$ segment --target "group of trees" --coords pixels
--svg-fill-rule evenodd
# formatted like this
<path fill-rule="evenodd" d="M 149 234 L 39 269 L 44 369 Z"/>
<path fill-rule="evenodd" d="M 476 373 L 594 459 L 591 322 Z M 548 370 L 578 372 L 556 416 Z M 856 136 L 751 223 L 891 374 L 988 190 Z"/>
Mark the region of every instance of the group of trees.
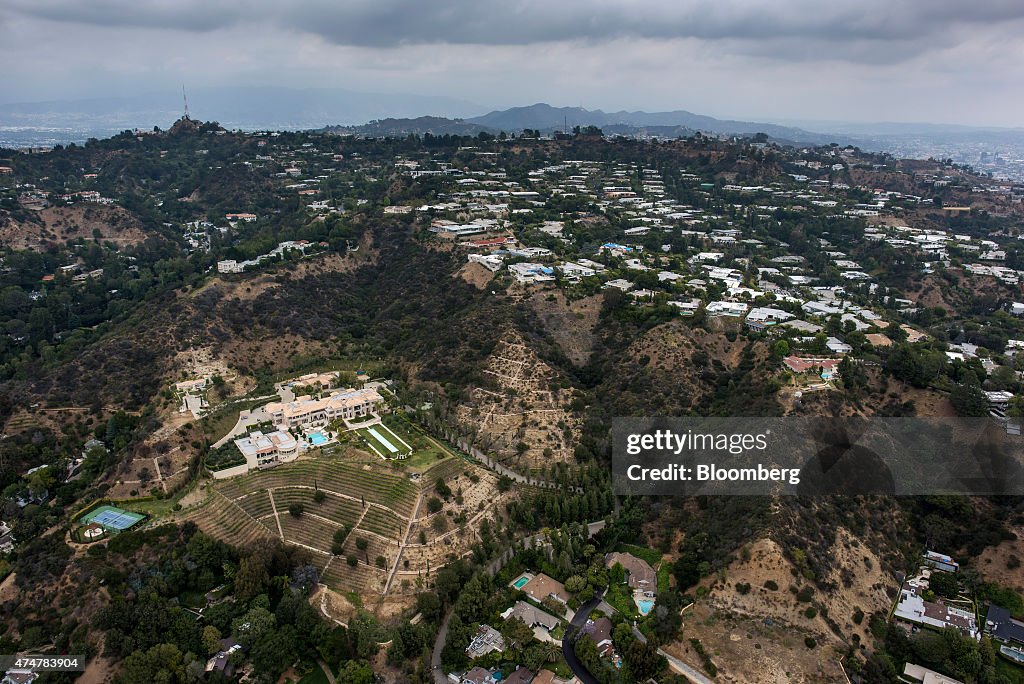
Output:
<path fill-rule="evenodd" d="M 119 684 L 147 684 L 152 681 L 191 682 L 203 672 L 206 659 L 221 648 L 220 639 L 229 636 L 245 646 L 244 652 L 231 658 L 251 662 L 257 681 L 274 682 L 287 667 L 301 660 L 323 659 L 332 668 L 351 670 L 354 677 L 365 671 L 364 659 L 372 657 L 383 634 L 379 625 L 367 616 L 354 620 L 348 629 L 330 626 L 307 601 L 308 594 L 316 585 L 317 574 L 293 548 L 277 547 L 241 552 L 196 530 L 191 522 L 180 528 L 168 527 L 149 532 L 128 532 L 113 539 L 105 551 L 100 546 L 94 555 L 110 563 L 122 555 L 152 558 L 136 572 L 123 573 L 111 567 L 104 575 L 113 600 L 98 613 L 95 626 L 105 632 L 108 655 L 124 659 L 117 680 Z M 202 600 L 207 604 L 200 621 L 182 605 L 184 597 L 203 594 L 229 582 L 232 590 L 228 600 Z M 352 681 L 373 681 L 363 676 Z"/>

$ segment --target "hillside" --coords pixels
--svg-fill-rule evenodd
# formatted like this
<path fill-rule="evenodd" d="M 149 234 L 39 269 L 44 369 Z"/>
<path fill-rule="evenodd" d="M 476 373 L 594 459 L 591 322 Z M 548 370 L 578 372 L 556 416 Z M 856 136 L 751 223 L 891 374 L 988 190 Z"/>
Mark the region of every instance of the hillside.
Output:
<path fill-rule="evenodd" d="M 136 217 L 121 208 L 79 204 L 60 207 L 48 207 L 31 215 L 28 220 L 18 221 L 8 217 L 0 217 L 0 245 L 13 249 L 43 251 L 50 247 L 70 241 L 93 241 L 110 242 L 122 248 L 141 244 L 149 236 Z"/>
<path fill-rule="evenodd" d="M 754 139 L 618 140 L 584 132 L 547 138 L 459 137 L 472 131 L 370 139 L 330 133 L 241 133 L 184 118 L 169 132 L 130 133 L 51 153 L 14 156 L 0 202 L 12 240 L 3 244 L 0 298 L 0 467 L 16 542 L 6 591 L 11 647 L 31 648 L 44 626 L 59 642 L 100 652 L 128 671 L 130 653 L 171 645 L 181 654 L 211 651 L 212 634 L 244 636 L 246 621 L 295 626 L 295 659 L 273 640 L 256 640 L 249 663 L 279 679 L 283 657 L 300 669 L 315 660 L 361 662 L 388 681 L 430 681 L 434 638 L 444 671 L 465 673 L 477 627 L 489 623 L 513 644 L 481 664 L 525 663 L 570 677 L 559 643 L 567 616 L 601 592 L 621 666 L 588 662 L 614 684 L 670 680 L 655 647 L 726 681 L 837 681 L 902 661 L 930 644 L 912 633 L 904 650 L 888 614 L 901 578 L 929 548 L 959 559 L 972 600 L 1016 602 L 1021 499 L 956 496 L 616 497 L 610 472 L 612 421 L 623 416 L 986 416 L 999 399 L 1010 409 L 1024 396 L 1015 349 L 1024 335 L 1024 317 L 1015 316 L 1021 248 L 1013 193 L 940 162 L 905 168 L 885 157 L 831 146 L 795 150 Z M 521 576 L 542 573 L 565 592 L 539 601 L 557 623 L 546 635 L 498 617 L 523 597 Z M 104 501 L 148 517 L 139 530 L 86 538 L 85 508 Z M 605 558 L 625 551 L 652 565 L 658 597 L 640 597 Z M 936 211 L 939 196 L 979 199 L 984 211 Z M 343 393 L 352 414 L 328 413 L 326 405 Z M 39 608 L 47 591 L 58 598 L 57 608 Z M 68 190 L 91 199 L 65 207 Z"/>

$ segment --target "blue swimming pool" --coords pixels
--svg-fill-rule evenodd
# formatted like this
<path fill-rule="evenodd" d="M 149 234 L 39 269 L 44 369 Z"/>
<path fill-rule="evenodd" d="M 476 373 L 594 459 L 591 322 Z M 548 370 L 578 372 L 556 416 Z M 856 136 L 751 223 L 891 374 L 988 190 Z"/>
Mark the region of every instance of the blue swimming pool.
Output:
<path fill-rule="evenodd" d="M 649 614 L 653 607 L 655 602 L 653 600 L 645 599 L 641 599 L 636 601 L 638 607 L 641 614 L 645 616 Z"/>
<path fill-rule="evenodd" d="M 320 446 L 327 443 L 327 439 L 322 433 L 318 432 L 313 432 L 308 435 L 308 439 L 310 443 L 314 446 Z"/>
<path fill-rule="evenodd" d="M 516 589 L 520 589 L 529 582 L 529 578 L 525 576 L 519 578 L 515 581 L 513 585 Z"/>

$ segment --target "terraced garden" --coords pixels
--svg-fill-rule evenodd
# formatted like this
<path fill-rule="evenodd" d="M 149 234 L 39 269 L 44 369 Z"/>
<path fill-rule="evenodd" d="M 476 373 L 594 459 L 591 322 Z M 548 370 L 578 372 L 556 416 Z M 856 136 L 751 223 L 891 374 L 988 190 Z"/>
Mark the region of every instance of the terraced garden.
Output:
<path fill-rule="evenodd" d="M 455 528 L 443 540 L 432 530 L 426 545 L 419 544 L 419 531 L 430 523 L 422 518 L 412 526 L 413 534 L 405 540 L 411 517 L 424 514 L 416 510 L 422 491 L 424 497 L 431 495 L 438 477 L 474 499 L 462 505 L 447 504 L 463 514 L 476 512 L 480 501 L 494 501 L 500 497 L 493 489 L 494 477 L 459 458 L 446 458 L 431 465 L 415 483 L 402 465 L 372 461 L 355 450 L 347 452 L 351 461 L 333 457 L 300 460 L 209 485 L 208 499 L 185 514 L 212 535 L 238 545 L 257 544 L 276 537 L 309 550 L 319 567 L 327 567 L 321 581 L 337 590 L 370 594 L 383 592 L 392 573 L 406 583 L 428 567 L 436 569 L 452 558 L 468 553 L 473 533 Z M 335 547 L 334 536 L 343 527 L 348 533 L 341 549 Z"/>
<path fill-rule="evenodd" d="M 252 517 L 258 519 L 274 512 L 267 490 L 258 490 L 233 499 L 236 504 Z"/>
<path fill-rule="evenodd" d="M 284 487 L 273 490 L 274 502 L 279 513 L 285 514 L 292 504 L 301 504 L 304 511 L 303 517 L 309 515 L 328 520 L 335 523 L 335 528 L 340 525 L 344 525 L 349 529 L 353 528 L 361 513 L 361 505 L 358 501 L 324 493 L 324 500 L 318 504 L 315 499 L 316 491 L 308 488 L 288 487 Z"/>
<path fill-rule="evenodd" d="M 215 495 L 205 503 L 190 510 L 186 518 L 194 522 L 205 533 L 240 546 L 245 546 L 267 540 L 277 536 L 276 529 L 273 533 L 268 527 L 256 521 L 233 502 L 224 497 Z"/>
<path fill-rule="evenodd" d="M 217 484 L 216 488 L 227 497 L 233 499 L 258 489 L 274 489 L 292 486 L 317 487 L 327 493 L 333 493 L 370 503 L 376 503 L 393 510 L 400 515 L 409 515 L 415 503 L 419 487 L 403 475 L 385 465 L 348 463 L 325 459 L 311 460 L 302 460 L 255 472 Z"/>
<path fill-rule="evenodd" d="M 342 590 L 363 593 L 373 592 L 378 594 L 382 591 L 387 578 L 387 572 L 374 567 L 360 563 L 353 567 L 348 564 L 344 558 L 335 557 L 322 575 L 322 581 L 332 587 Z"/>
<path fill-rule="evenodd" d="M 398 539 L 404 532 L 409 519 L 404 519 L 386 510 L 375 507 L 369 507 L 358 529 L 368 531 L 386 538 Z"/>
<path fill-rule="evenodd" d="M 338 526 L 324 520 L 306 515 L 297 518 L 285 512 L 278 514 L 285 540 L 297 543 L 330 556 L 333 533 L 337 530 Z"/>

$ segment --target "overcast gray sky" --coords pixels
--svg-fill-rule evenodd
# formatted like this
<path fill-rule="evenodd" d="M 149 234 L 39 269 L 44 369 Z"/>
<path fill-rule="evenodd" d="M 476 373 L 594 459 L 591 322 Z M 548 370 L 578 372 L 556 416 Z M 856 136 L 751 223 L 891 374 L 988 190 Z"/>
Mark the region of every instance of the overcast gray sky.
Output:
<path fill-rule="evenodd" d="M 545 102 L 605 109 L 688 110 L 711 115 L 745 119 L 823 119 L 861 121 L 923 121 L 1024 127 L 1024 0 L 241 0 L 0 0 L 0 101 L 7 102 L 117 95 L 189 86 L 276 85 L 446 95 L 498 107 Z"/>

